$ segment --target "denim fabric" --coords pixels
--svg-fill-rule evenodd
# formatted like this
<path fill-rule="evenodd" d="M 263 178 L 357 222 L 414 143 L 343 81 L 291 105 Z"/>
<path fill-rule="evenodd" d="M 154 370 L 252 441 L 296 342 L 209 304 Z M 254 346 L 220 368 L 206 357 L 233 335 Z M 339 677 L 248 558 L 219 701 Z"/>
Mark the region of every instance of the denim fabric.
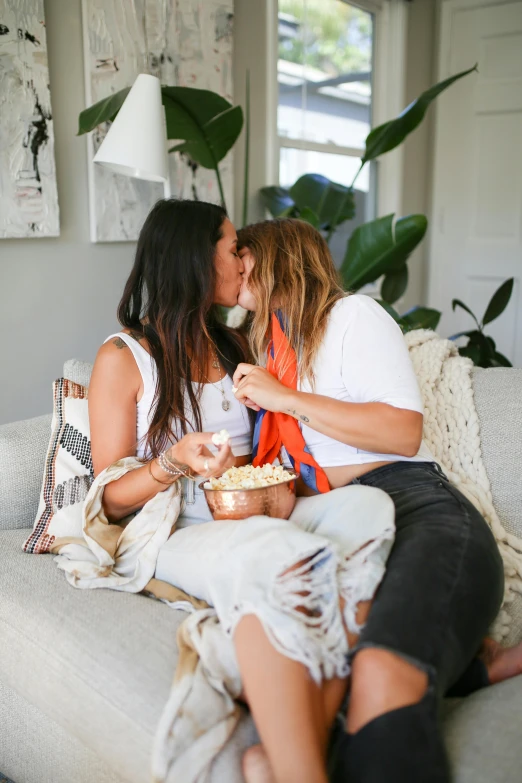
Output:
<path fill-rule="evenodd" d="M 395 651 L 430 673 L 440 696 L 460 678 L 470 664 L 500 607 L 504 591 L 503 565 L 496 543 L 488 525 L 477 510 L 449 481 L 436 463 L 416 463 L 398 462 L 373 470 L 353 482 L 379 488 L 392 498 L 396 511 L 396 538 L 388 560 L 386 573 L 373 603 L 368 620 L 360 638 L 359 647 L 376 646 Z"/>
<path fill-rule="evenodd" d="M 380 647 L 396 653 L 429 674 L 428 692 L 419 704 L 389 712 L 373 720 L 352 736 L 342 736 L 331 780 L 355 783 L 392 783 L 396 781 L 446 783 L 450 780 L 450 772 L 437 721 L 437 702 L 466 673 L 502 602 L 504 585 L 503 566 L 496 542 L 487 524 L 475 507 L 451 484 L 437 464 L 400 462 L 375 469 L 352 482 L 382 489 L 392 498 L 396 511 L 396 538 L 387 563 L 387 569 L 371 608 L 368 619 L 352 656 L 361 648 Z"/>

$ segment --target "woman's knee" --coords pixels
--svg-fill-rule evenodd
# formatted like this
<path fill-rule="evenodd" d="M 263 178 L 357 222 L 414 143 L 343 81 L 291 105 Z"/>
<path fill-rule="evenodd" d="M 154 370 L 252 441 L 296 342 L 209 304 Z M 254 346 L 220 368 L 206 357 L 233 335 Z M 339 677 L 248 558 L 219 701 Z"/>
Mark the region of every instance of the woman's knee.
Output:
<path fill-rule="evenodd" d="M 427 690 L 429 682 L 428 673 L 419 665 L 414 665 L 399 654 L 392 651 L 376 648 L 364 648 L 355 655 L 352 667 L 352 692 L 363 696 L 367 693 L 373 693 L 372 700 L 379 699 L 384 703 L 400 700 L 403 706 L 421 701 Z"/>
<path fill-rule="evenodd" d="M 386 713 L 421 702 L 428 689 L 429 679 L 427 672 L 422 668 L 408 661 L 395 652 L 377 648 L 365 648 L 356 653 L 353 663 L 351 679 L 351 691 L 347 725 L 349 733 L 355 733 L 372 720 Z"/>

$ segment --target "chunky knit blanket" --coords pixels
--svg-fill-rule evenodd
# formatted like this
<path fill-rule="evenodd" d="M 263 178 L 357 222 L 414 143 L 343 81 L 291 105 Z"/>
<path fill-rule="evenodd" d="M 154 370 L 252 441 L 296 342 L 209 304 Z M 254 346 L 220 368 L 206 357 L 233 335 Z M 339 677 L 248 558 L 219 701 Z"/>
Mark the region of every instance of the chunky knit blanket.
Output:
<path fill-rule="evenodd" d="M 478 417 L 474 402 L 471 372 L 473 368 L 472 360 L 459 355 L 456 345 L 449 340 L 440 338 L 435 332 L 428 330 L 416 330 L 407 334 L 405 338 L 418 380 L 424 403 L 424 441 L 451 481 L 478 509 L 489 524 L 497 542 L 504 562 L 506 585 L 504 604 L 492 630 L 493 634 L 499 641 L 508 634 L 511 617 L 507 609 L 515 592 L 522 592 L 522 539 L 508 533 L 502 525 L 493 505 L 490 485 L 482 458 Z"/>

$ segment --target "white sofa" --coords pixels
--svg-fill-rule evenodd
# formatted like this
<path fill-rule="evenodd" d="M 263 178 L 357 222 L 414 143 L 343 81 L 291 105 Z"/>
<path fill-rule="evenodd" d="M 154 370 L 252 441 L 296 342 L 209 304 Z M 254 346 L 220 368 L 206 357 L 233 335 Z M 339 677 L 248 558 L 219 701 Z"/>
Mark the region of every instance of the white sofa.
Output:
<path fill-rule="evenodd" d="M 103 590 L 83 591 L 70 588 L 50 556 L 23 554 L 22 546 L 36 513 L 51 419 L 48 415 L 0 427 L 0 772 L 20 783 L 148 783 L 150 754 L 155 728 L 169 692 L 175 661 L 175 632 L 184 615 L 143 596 Z M 446 701 L 443 720 L 456 783 L 518 783 L 522 778 L 522 676 L 464 699 Z M 522 536 L 522 370 L 498 369 L 474 371 L 475 398 L 481 425 L 483 454 L 499 516 L 508 530 Z M 241 783 L 240 752 L 257 738 L 251 719 L 245 712 L 240 726 L 213 766 L 210 783 Z M 65 364 L 64 376 L 81 383 L 88 382 L 89 366 L 73 360 Z M 509 642 L 522 638 L 522 601 L 517 598 L 513 611 L 515 616 Z"/>

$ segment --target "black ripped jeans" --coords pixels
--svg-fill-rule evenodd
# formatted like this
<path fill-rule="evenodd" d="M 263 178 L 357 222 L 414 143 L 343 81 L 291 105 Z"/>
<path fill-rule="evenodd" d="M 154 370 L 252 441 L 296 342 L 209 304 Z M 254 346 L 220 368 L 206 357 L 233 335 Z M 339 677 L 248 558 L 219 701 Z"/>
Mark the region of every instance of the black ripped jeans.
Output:
<path fill-rule="evenodd" d="M 373 720 L 354 735 L 345 735 L 330 780 L 357 783 L 445 783 L 451 779 L 437 720 L 439 700 L 462 678 L 470 680 L 474 658 L 502 603 L 504 587 L 503 564 L 493 535 L 480 513 L 447 479 L 437 463 L 393 462 L 369 472 L 353 482 L 380 488 L 390 495 L 396 507 L 396 538 L 386 566 L 386 573 L 372 604 L 368 619 L 353 654 L 364 648 L 381 648 L 395 653 L 428 673 L 429 689 L 419 704 L 392 711 Z"/>

